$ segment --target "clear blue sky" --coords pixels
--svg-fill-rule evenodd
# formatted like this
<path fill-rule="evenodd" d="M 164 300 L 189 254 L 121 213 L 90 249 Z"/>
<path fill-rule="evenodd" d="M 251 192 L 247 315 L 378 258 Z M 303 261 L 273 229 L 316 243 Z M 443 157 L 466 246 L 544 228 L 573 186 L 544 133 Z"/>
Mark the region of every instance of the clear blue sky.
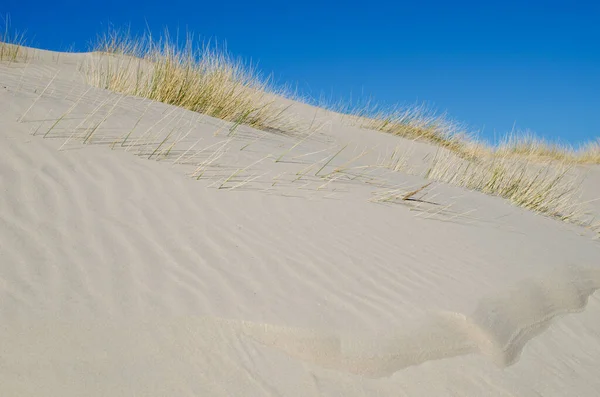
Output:
<path fill-rule="evenodd" d="M 575 143 L 600 137 L 600 1 L 487 1 L 471 2 L 449 1 L 324 1 L 170 0 L 72 1 L 2 0 L 0 15 L 10 14 L 12 28 L 26 31 L 32 45 L 48 49 L 63 50 L 73 45 L 76 50 L 83 50 L 95 35 L 106 30 L 109 23 L 118 27 L 130 25 L 133 32 L 142 32 L 148 26 L 155 34 L 167 27 L 171 32 L 188 30 L 204 37 L 225 41 L 233 54 L 259 63 L 260 69 L 275 76 L 279 82 L 297 83 L 299 88 L 316 96 L 322 94 L 335 98 L 370 96 L 385 104 L 425 102 L 480 131 L 487 140 L 511 130 L 514 122 L 518 129 L 531 129 L 542 137 Z"/>

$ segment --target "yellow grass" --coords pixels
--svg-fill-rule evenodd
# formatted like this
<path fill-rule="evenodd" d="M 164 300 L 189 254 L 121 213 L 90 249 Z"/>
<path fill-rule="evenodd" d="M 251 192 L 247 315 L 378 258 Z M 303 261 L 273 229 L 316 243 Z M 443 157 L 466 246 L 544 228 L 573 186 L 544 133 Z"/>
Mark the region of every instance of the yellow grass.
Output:
<path fill-rule="evenodd" d="M 547 142 L 530 134 L 509 137 L 496 147 L 479 143 L 458 124 L 428 111 L 422 106 L 381 110 L 369 106 L 338 109 L 346 123 L 407 138 L 431 142 L 441 147 L 426 174 L 427 178 L 502 197 L 519 206 L 566 221 L 577 222 L 581 214 L 578 198 L 578 182 L 570 171 L 577 164 L 600 164 L 600 139 L 575 149 L 569 146 Z M 150 36 L 138 40 L 114 31 L 100 38 L 96 45 L 96 50 L 80 67 L 91 85 L 125 94 L 138 96 L 174 105 L 232 122 L 236 125 L 244 124 L 261 129 L 289 132 L 304 130 L 303 124 L 287 108 L 276 103 L 277 92 L 253 68 L 231 58 L 226 52 L 207 46 L 195 49 L 189 37 L 183 46 L 176 45 L 166 34 L 156 42 Z M 27 54 L 21 48 L 23 35 L 10 37 L 12 43 L 0 42 L 0 60 L 15 61 Z M 395 150 L 380 166 L 396 171 L 404 170 L 407 161 Z M 343 149 L 332 157 L 316 172 L 316 177 Z M 85 138 L 84 142 L 91 140 L 97 125 Z M 153 156 L 166 143 L 167 137 L 149 157 Z M 204 172 L 204 166 L 200 166 L 196 173 L 201 176 Z M 5 32 L 0 41 L 10 36 Z"/>
<path fill-rule="evenodd" d="M 423 106 L 414 106 L 416 107 L 398 108 L 393 108 L 389 110 L 381 110 L 373 112 L 362 110 L 355 111 L 352 115 L 354 118 L 354 123 L 362 128 L 386 132 L 395 135 L 411 139 L 416 139 L 431 142 L 444 147 L 460 151 L 468 137 L 461 130 L 459 125 L 448 120 L 444 117 L 428 112 Z"/>
<path fill-rule="evenodd" d="M 335 109 L 343 115 L 342 120 L 346 123 L 411 139 L 427 141 L 442 147 L 426 174 L 427 178 L 502 197 L 521 207 L 566 221 L 577 222 L 582 214 L 578 199 L 578 181 L 572 177 L 571 168 L 578 163 L 600 163 L 600 141 L 575 150 L 568 146 L 548 143 L 531 135 L 511 136 L 495 148 L 478 142 L 461 125 L 429 111 L 422 106 L 381 110 L 371 106 L 353 108 L 347 107 Z M 296 128 L 286 110 L 276 106 L 267 84 L 259 79 L 254 71 L 231 59 L 226 53 L 205 47 L 199 52 L 193 52 L 190 40 L 182 49 L 169 42 L 168 35 L 156 42 L 129 39 L 125 36 L 113 34 L 104 37 L 97 48 L 102 55 L 84 69 L 92 85 L 176 105 L 223 119 L 264 129 L 274 128 L 284 131 L 290 131 Z M 388 167 L 399 171 L 402 163 L 398 159 Z"/>
<path fill-rule="evenodd" d="M 464 156 L 470 156 L 474 142 L 470 135 L 462 125 L 449 119 L 444 115 L 437 114 L 423 105 L 407 106 L 394 106 L 387 108 L 382 108 L 370 101 L 354 106 L 340 102 L 333 104 L 320 100 L 319 106 L 327 108 L 343 115 L 341 120 L 348 125 L 357 126 L 361 128 L 384 132 L 410 139 L 429 142 L 452 150 Z"/>
<path fill-rule="evenodd" d="M 525 158 L 517 158 L 510 156 L 495 155 L 489 158 L 472 161 L 463 159 L 449 152 L 437 154 L 425 176 L 430 179 L 436 180 L 478 191 L 488 194 L 503 197 L 518 206 L 566 221 L 573 222 L 578 222 L 583 214 L 579 199 L 579 182 L 572 172 L 573 163 L 562 161 L 549 162 L 543 165 L 532 162 Z"/>
<path fill-rule="evenodd" d="M 10 20 L 6 17 L 4 32 L 0 31 L 0 62 L 14 62 L 27 59 L 27 52 L 23 48 L 25 41 L 25 36 L 21 33 L 11 33 L 9 28 Z"/>
<path fill-rule="evenodd" d="M 167 33 L 156 41 L 152 37 L 134 38 L 117 31 L 112 31 L 100 38 L 96 44 L 97 55 L 81 67 L 91 85 L 130 95 L 134 95 L 182 107 L 238 124 L 244 124 L 261 129 L 292 132 L 304 129 L 303 121 L 296 117 L 284 106 L 275 104 L 275 96 L 286 94 L 272 90 L 268 80 L 261 79 L 258 73 L 251 67 L 233 59 L 224 51 L 209 47 L 195 48 L 189 36 L 183 46 L 175 45 Z M 510 136 L 497 146 L 489 146 L 476 141 L 463 125 L 431 112 L 423 106 L 380 108 L 368 101 L 365 106 L 329 105 L 323 106 L 343 114 L 343 121 L 348 124 L 388 133 L 410 139 L 427 141 L 448 149 L 466 159 L 489 159 L 497 156 L 504 157 L 511 156 L 534 162 L 556 160 L 580 163 L 600 164 L 600 140 L 587 144 L 576 150 L 569 146 L 550 143 L 531 135 Z"/>
<path fill-rule="evenodd" d="M 582 163 L 600 164 L 600 138 L 594 142 L 590 142 L 582 146 L 577 152 L 577 159 Z"/>
<path fill-rule="evenodd" d="M 510 135 L 505 138 L 495 150 L 495 155 L 508 156 L 513 156 L 535 160 L 552 160 L 567 161 L 584 164 L 587 163 L 596 164 L 600 164 L 600 139 L 594 142 L 587 143 L 576 149 L 569 145 L 549 142 L 538 137 L 530 133 L 519 135 Z"/>
<path fill-rule="evenodd" d="M 422 105 L 403 107 L 396 106 L 385 109 L 380 108 L 368 100 L 365 105 L 352 106 L 342 102 L 332 104 L 320 99 L 317 105 L 327 108 L 343 115 L 342 119 L 346 124 L 388 133 L 410 139 L 429 142 L 450 150 L 462 157 L 468 159 L 488 159 L 495 156 L 511 156 L 534 162 L 545 162 L 549 160 L 567 161 L 580 164 L 600 164 L 600 139 L 581 145 L 577 150 L 569 145 L 549 142 L 530 133 L 508 135 L 499 145 L 492 146 L 478 141 L 475 133 L 468 132 L 467 128 L 460 123 L 449 119 L 444 115 L 439 115 Z"/>
<path fill-rule="evenodd" d="M 467 132 L 460 124 L 450 121 L 444 117 L 426 112 L 422 107 L 411 107 L 403 109 L 399 108 L 388 111 L 369 112 L 361 111 L 351 111 L 347 119 L 349 123 L 363 128 L 385 132 L 411 139 L 426 141 L 451 150 L 460 156 L 467 159 L 488 159 L 496 156 L 505 157 L 510 156 L 527 161 L 542 162 L 558 160 L 580 164 L 600 164 L 600 138 L 582 145 L 576 149 L 569 145 L 549 142 L 530 133 L 519 135 L 509 135 L 497 146 L 486 145 L 474 139 L 475 135 Z"/>
<path fill-rule="evenodd" d="M 270 87 L 268 81 L 260 78 L 253 68 L 233 59 L 224 51 L 206 46 L 199 48 L 194 47 L 192 40 L 188 37 L 184 46 L 179 46 L 172 41 L 167 33 L 156 42 L 150 37 L 134 39 L 116 32 L 111 32 L 100 39 L 96 46 L 97 54 L 80 67 L 91 85 L 130 95 L 138 96 L 170 104 L 239 124 L 243 124 L 258 128 L 292 132 L 301 129 L 301 123 L 284 107 L 275 103 L 275 93 Z"/>

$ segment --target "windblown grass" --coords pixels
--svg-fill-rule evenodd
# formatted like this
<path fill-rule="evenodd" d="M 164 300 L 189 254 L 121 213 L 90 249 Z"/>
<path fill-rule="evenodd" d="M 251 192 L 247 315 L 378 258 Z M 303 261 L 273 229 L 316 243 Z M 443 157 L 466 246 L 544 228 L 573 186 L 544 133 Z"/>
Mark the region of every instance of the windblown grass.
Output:
<path fill-rule="evenodd" d="M 138 39 L 115 32 L 111 32 L 99 39 L 95 47 L 97 53 L 82 64 L 81 69 L 91 85 L 130 95 L 138 96 L 181 107 L 238 124 L 243 124 L 258 128 L 292 132 L 301 128 L 300 124 L 286 107 L 275 103 L 275 92 L 270 86 L 268 80 L 262 79 L 252 67 L 235 60 L 225 51 L 214 47 L 204 46 L 197 49 L 189 35 L 182 47 L 172 40 L 167 33 L 157 41 L 148 36 Z"/>
<path fill-rule="evenodd" d="M 27 60 L 27 53 L 23 47 L 25 43 L 25 37 L 24 33 L 11 33 L 9 26 L 10 26 L 10 21 L 7 16 L 4 21 L 5 26 L 4 31 L 0 31 L 0 62 L 10 62 L 23 61 Z"/>
<path fill-rule="evenodd" d="M 82 65 L 81 69 L 91 85 L 130 95 L 138 96 L 170 104 L 239 124 L 245 124 L 259 129 L 295 132 L 309 128 L 285 106 L 277 103 L 276 96 L 291 96 L 273 89 L 268 79 L 263 79 L 254 68 L 232 58 L 228 53 L 213 46 L 195 47 L 189 36 L 181 46 L 166 33 L 156 41 L 150 36 L 138 38 L 116 31 L 111 31 L 99 39 L 93 48 L 98 52 Z M 409 139 L 429 142 L 450 150 L 465 159 L 471 160 L 510 156 L 533 162 L 556 160 L 578 163 L 600 164 L 600 140 L 576 150 L 569 146 L 550 143 L 530 135 L 508 138 L 498 146 L 490 146 L 477 142 L 465 126 L 422 106 L 381 108 L 370 101 L 358 106 L 325 104 L 320 100 L 318 105 L 340 113 L 343 122 L 362 128 L 384 132 Z"/>
<path fill-rule="evenodd" d="M 368 100 L 364 104 L 352 105 L 340 103 L 332 104 L 327 104 L 322 101 L 320 105 L 338 113 L 342 114 L 342 121 L 347 124 L 370 130 L 380 131 L 403 137 L 408 139 L 426 141 L 452 150 L 463 155 L 468 155 L 473 141 L 462 125 L 449 119 L 443 114 L 437 114 L 424 105 L 406 106 L 395 106 L 383 108 Z"/>
<path fill-rule="evenodd" d="M 600 138 L 594 142 L 590 142 L 582 146 L 576 153 L 576 158 L 582 163 L 600 164 Z"/>
<path fill-rule="evenodd" d="M 465 125 L 450 119 L 444 114 L 438 114 L 424 105 L 404 106 L 394 106 L 386 108 L 381 108 L 370 100 L 358 105 L 341 102 L 331 103 L 323 99 L 316 101 L 317 105 L 340 114 L 344 123 L 366 129 L 385 132 L 408 139 L 429 142 L 452 151 L 465 159 L 489 159 L 495 156 L 510 156 L 528 161 L 541 163 L 551 160 L 566 161 L 581 164 L 600 164 L 600 139 L 582 145 L 576 149 L 569 145 L 550 142 L 540 138 L 531 133 L 515 134 L 509 134 L 499 145 L 491 145 L 480 142 L 476 138 L 477 134 L 469 131 Z"/>
<path fill-rule="evenodd" d="M 358 108 L 337 109 L 344 122 L 367 129 L 381 131 L 406 138 L 431 142 L 441 147 L 426 174 L 427 178 L 502 197 L 521 207 L 565 221 L 578 223 L 583 214 L 578 199 L 578 181 L 571 170 L 574 165 L 582 163 L 600 164 L 600 139 L 576 150 L 569 146 L 549 143 L 530 135 L 509 138 L 497 147 L 480 144 L 461 125 L 428 111 L 422 106 L 384 110 L 365 106 Z M 166 34 L 156 42 L 150 37 L 138 39 L 112 32 L 100 39 L 96 46 L 96 53 L 90 54 L 80 68 L 91 85 L 124 94 L 137 96 L 173 105 L 228 121 L 233 123 L 232 132 L 240 123 L 261 129 L 287 132 L 306 131 L 301 121 L 295 118 L 288 108 L 277 104 L 277 93 L 253 68 L 231 58 L 226 51 L 206 46 L 196 49 L 189 37 L 181 47 Z M 326 181 L 319 188 L 326 187 L 344 174 L 346 165 L 336 167 L 330 172 L 333 163 L 344 150 L 345 146 L 297 173 L 293 181 L 298 181 L 314 171 L 314 177 Z M 139 153 L 150 158 L 166 157 L 180 140 L 171 132 L 157 141 L 148 135 L 148 129 L 142 138 L 155 145 L 153 150 L 144 150 Z M 84 143 L 90 143 L 97 132 L 121 100 L 121 96 L 96 121 L 95 110 L 80 136 L 73 135 L 67 141 L 78 138 Z M 220 189 L 237 188 L 255 180 L 256 176 L 246 176 L 247 167 L 240 167 L 218 183 Z M 374 167 L 397 171 L 406 170 L 409 162 L 397 147 Z M 209 166 L 224 155 L 224 145 L 197 164 L 192 176 L 198 179 L 205 177 Z M 17 60 L 23 36 L 13 44 L 0 44 L 0 60 Z M 407 201 L 423 189 L 407 193 L 400 190 L 388 192 L 379 198 Z M 278 162 L 312 134 L 307 134 L 289 149 L 273 158 Z M 112 147 L 128 145 L 132 130 L 113 142 Z M 53 82 L 51 81 L 21 117 L 20 122 Z M 70 113 L 70 109 L 46 131 L 45 137 Z M 104 109 L 104 103 L 97 110 Z"/>
<path fill-rule="evenodd" d="M 421 106 L 402 108 L 393 108 L 389 110 L 374 111 L 365 109 L 351 110 L 347 118 L 351 124 L 356 125 L 362 128 L 385 132 L 405 138 L 429 142 L 450 150 L 466 159 L 489 159 L 495 157 L 514 157 L 526 161 L 541 163 L 548 161 L 560 161 L 581 164 L 600 164 L 600 139 L 586 143 L 577 148 L 568 145 L 551 142 L 540 138 L 531 133 L 507 136 L 499 145 L 495 146 L 484 144 L 474 139 L 475 135 L 467 132 L 466 128 L 459 123 L 450 120 L 443 115 L 437 115 Z"/>
<path fill-rule="evenodd" d="M 518 206 L 565 221 L 577 223 L 583 214 L 579 198 L 579 182 L 572 172 L 573 163 L 562 161 L 550 162 L 544 165 L 533 163 L 527 159 L 496 155 L 490 158 L 473 161 L 464 160 L 451 153 L 438 154 L 425 174 L 427 178 L 459 186 L 504 198 Z"/>
<path fill-rule="evenodd" d="M 595 142 L 590 142 L 576 149 L 569 145 L 546 141 L 530 133 L 518 135 L 509 135 L 495 149 L 495 155 L 519 157 L 534 160 L 550 160 L 567 161 L 584 164 L 587 163 L 596 164 L 600 164 L 600 138 Z"/>
<path fill-rule="evenodd" d="M 443 116 L 438 115 L 428 111 L 424 106 L 416 106 L 403 108 L 398 107 L 387 110 L 369 110 L 368 108 L 358 109 L 351 114 L 354 118 L 354 123 L 362 128 L 385 132 L 395 135 L 411 139 L 423 140 L 434 143 L 447 148 L 459 150 L 464 146 L 467 136 L 462 131 L 459 125 L 450 121 Z"/>

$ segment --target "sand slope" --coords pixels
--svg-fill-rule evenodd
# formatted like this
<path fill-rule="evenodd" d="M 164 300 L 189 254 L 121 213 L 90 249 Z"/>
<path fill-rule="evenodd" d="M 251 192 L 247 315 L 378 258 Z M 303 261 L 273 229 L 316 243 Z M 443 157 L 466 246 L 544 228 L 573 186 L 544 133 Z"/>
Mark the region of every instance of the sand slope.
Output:
<path fill-rule="evenodd" d="M 367 152 L 351 164 L 372 164 L 399 144 L 418 161 L 436 148 L 375 132 L 344 127 L 331 114 L 297 103 L 298 111 L 322 119 L 324 128 L 294 147 L 302 137 L 241 127 L 232 137 L 221 121 L 164 105 L 86 87 L 77 65 L 87 56 L 40 52 L 29 64 L 0 64 L 0 396 L 263 396 L 443 396 L 595 396 L 600 387 L 600 246 L 589 231 L 516 208 L 503 200 L 439 184 L 429 187 L 422 201 L 383 204 L 368 201 L 378 192 L 396 186 L 409 191 L 427 182 L 414 175 L 376 170 L 366 176 L 328 181 L 315 175 L 321 160 L 347 148 L 320 172 L 324 173 Z M 171 125 L 188 134 L 161 157 L 155 150 Z M 592 198 L 600 185 L 598 169 L 593 167 L 586 180 L 586 194 Z M 89 144 L 83 145 L 75 134 L 101 122 Z M 134 126 L 136 142 L 113 144 Z M 211 159 L 200 179 L 190 177 L 199 164 Z M 304 177 L 296 179 L 311 163 L 318 164 Z M 56 122 L 75 103 L 75 110 Z"/>

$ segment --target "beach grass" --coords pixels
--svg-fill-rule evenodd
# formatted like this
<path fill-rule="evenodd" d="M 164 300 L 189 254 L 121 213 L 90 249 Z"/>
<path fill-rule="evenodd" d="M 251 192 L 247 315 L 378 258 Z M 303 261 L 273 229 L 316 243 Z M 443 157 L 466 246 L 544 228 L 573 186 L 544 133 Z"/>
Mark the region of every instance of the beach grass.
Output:
<path fill-rule="evenodd" d="M 543 161 L 549 160 L 568 161 L 583 164 L 600 164 L 600 138 L 596 140 L 581 145 L 577 148 L 567 144 L 547 141 L 530 132 L 519 134 L 508 134 L 494 150 L 496 155 L 505 156 L 511 156 L 525 158 L 532 160 Z"/>
<path fill-rule="evenodd" d="M 4 29 L 0 31 L 0 62 L 6 62 L 27 61 L 27 52 L 24 48 L 26 41 L 24 32 L 13 32 L 10 28 L 10 20 L 7 16 L 4 20 Z"/>
<path fill-rule="evenodd" d="M 583 208 L 579 199 L 581 182 L 574 170 L 575 164 L 567 161 L 554 161 L 541 164 L 526 158 L 507 155 L 495 155 L 491 157 L 474 161 L 461 158 L 449 152 L 444 153 L 440 151 L 433 160 L 425 175 L 426 178 L 435 180 L 477 191 L 487 194 L 501 197 L 518 206 L 565 221 L 577 223 L 583 214 Z"/>
<path fill-rule="evenodd" d="M 125 94 L 176 106 L 231 122 L 230 137 L 241 124 L 265 131 L 302 132 L 293 146 L 282 153 L 272 154 L 275 163 L 281 162 L 292 150 L 315 134 L 290 107 L 277 100 L 286 92 L 278 91 L 251 66 L 233 58 L 226 51 L 210 45 L 196 46 L 190 35 L 186 36 L 181 44 L 178 38 L 172 39 L 167 32 L 157 40 L 149 35 L 136 38 L 119 31 L 109 31 L 93 44 L 95 52 L 88 54 L 79 67 L 90 85 L 119 93 L 113 103 L 100 104 L 96 110 L 108 108 L 107 112 L 90 126 L 86 126 L 81 137 L 83 143 L 90 143 L 101 126 L 111 115 Z M 600 139 L 575 148 L 569 145 L 549 142 L 530 133 L 509 135 L 497 145 L 483 144 L 461 124 L 429 110 L 424 106 L 395 107 L 382 109 L 367 103 L 366 107 L 324 106 L 340 115 L 343 124 L 387 133 L 404 138 L 432 143 L 439 147 L 424 176 L 429 179 L 501 197 L 518 206 L 568 222 L 577 222 L 583 213 L 579 198 L 579 182 L 572 171 L 580 164 L 600 164 Z M 21 48 L 25 35 L 9 35 L 7 30 L 0 38 L 9 38 L 11 43 L 0 42 L 0 60 L 15 61 L 27 54 Z M 410 159 L 397 147 L 375 166 L 405 173 Z M 153 150 L 142 153 L 149 158 L 164 157 L 178 141 L 171 132 L 159 140 Z M 346 145 L 310 168 L 316 169 L 315 177 L 331 177 L 338 169 L 326 175 L 322 172 L 345 150 Z M 207 168 L 224 154 L 219 149 L 211 157 L 197 164 L 197 169 L 191 174 L 197 179 L 204 177 Z M 238 181 L 245 168 L 236 169 L 219 187 L 223 189 L 249 183 L 251 177 Z M 129 145 L 130 135 L 145 113 L 133 127 L 112 143 L 112 147 Z M 54 77 L 20 118 L 21 122 L 52 83 Z M 45 137 L 71 112 L 71 108 L 52 124 Z M 155 142 L 147 130 L 140 139 Z M 406 193 L 398 194 L 399 199 L 406 200 Z M 66 142 L 77 136 L 75 132 Z"/>
<path fill-rule="evenodd" d="M 302 128 L 301 124 L 286 106 L 276 103 L 276 95 L 283 94 L 273 88 L 268 79 L 262 78 L 253 66 L 234 59 L 226 50 L 210 45 L 196 46 L 191 36 L 187 36 L 181 45 L 177 39 L 172 39 L 166 31 L 162 37 L 155 39 L 148 35 L 136 39 L 120 31 L 111 31 L 100 37 L 94 45 L 95 54 L 79 67 L 91 85 L 128 95 L 138 96 L 177 106 L 224 120 L 257 128 L 289 132 L 296 132 Z"/>

